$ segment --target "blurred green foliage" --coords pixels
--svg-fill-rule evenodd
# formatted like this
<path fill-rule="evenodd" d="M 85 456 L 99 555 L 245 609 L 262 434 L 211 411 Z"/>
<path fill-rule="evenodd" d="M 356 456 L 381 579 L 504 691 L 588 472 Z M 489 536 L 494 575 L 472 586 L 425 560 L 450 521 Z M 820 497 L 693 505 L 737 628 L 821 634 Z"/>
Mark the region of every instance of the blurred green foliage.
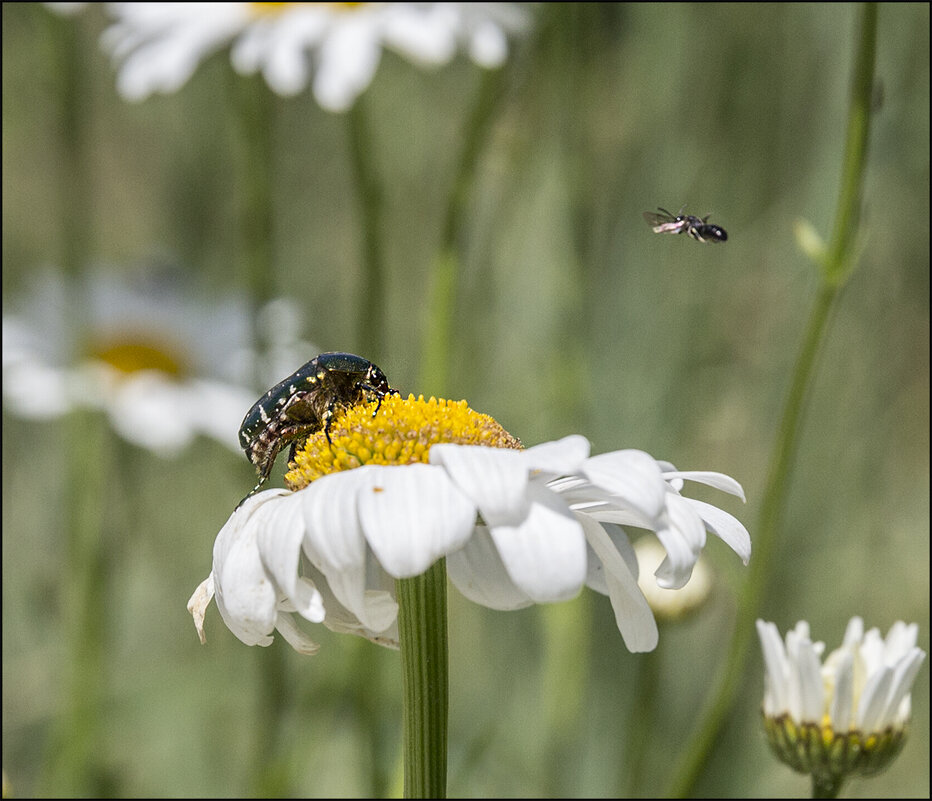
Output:
<path fill-rule="evenodd" d="M 581 4 L 545 4 L 507 66 L 505 92 L 457 236 L 462 270 L 450 364 L 451 395 L 496 418 L 527 444 L 582 432 L 599 451 L 638 446 L 685 469 L 717 469 L 743 482 L 749 504 L 725 503 L 752 531 L 783 396 L 818 275 L 793 242 L 794 221 L 804 217 L 827 237 L 837 198 L 854 26 L 854 7 L 835 4 Z M 184 603 L 210 568 L 212 539 L 253 479 L 246 461 L 207 441 L 173 462 L 113 440 L 106 454 L 109 484 L 101 529 L 109 550 L 102 749 L 96 756 L 114 796 L 220 796 L 247 793 L 267 660 L 277 660 L 286 698 L 268 751 L 290 796 L 368 795 L 370 772 L 393 773 L 400 730 L 400 674 L 396 653 L 322 631 L 320 655 L 301 658 L 279 639 L 270 649 L 246 648 L 209 611 L 206 646 L 200 647 Z M 880 7 L 877 75 L 883 100 L 872 125 L 860 263 L 841 299 L 811 397 L 782 536 L 763 615 L 784 630 L 803 617 L 832 649 L 854 613 L 885 632 L 896 618 L 920 623 L 920 647 L 929 652 L 929 9 L 926 3 Z M 728 638 L 741 567 L 728 549 L 714 541 L 707 549 L 720 584 L 700 616 L 661 630 L 659 651 L 647 658 L 626 653 L 606 599 L 593 595 L 574 602 L 580 623 L 592 627 L 585 690 L 558 751 L 541 715 L 562 698 L 543 698 L 545 653 L 540 609 L 500 614 L 468 603 L 451 590 L 451 796 L 662 794 Z M 83 63 L 81 116 L 88 250 L 117 271 L 153 254 L 169 255 L 215 289 L 238 287 L 239 141 L 230 106 L 238 83 L 225 52 L 208 59 L 179 92 L 128 105 L 116 94 L 111 67 L 97 44 L 103 13 L 95 7 L 71 20 Z M 62 604 L 75 571 L 62 541 L 64 422 L 28 423 L 3 412 L 3 764 L 15 796 L 70 793 L 43 776 L 70 658 Z M 465 57 L 438 71 L 422 71 L 388 52 L 363 97 L 385 203 L 382 236 L 387 263 L 386 326 L 376 360 L 402 391 L 432 393 L 418 381 L 431 269 L 479 72 Z M 271 96 L 274 273 L 270 291 L 296 296 L 306 308 L 307 336 L 325 350 L 354 350 L 361 299 L 359 218 L 347 158 L 347 117 L 325 113 L 307 93 L 293 100 Z M 63 262 L 63 152 L 54 27 L 63 23 L 38 4 L 3 4 L 3 301 L 9 309 L 41 264 Z M 808 783 L 771 759 L 757 719 L 764 675 L 756 655 L 734 717 L 696 792 L 706 796 L 793 796 L 808 792 Z M 929 665 L 925 664 L 914 689 L 912 739 L 887 775 L 847 785 L 849 796 L 929 796 Z M 650 234 L 640 212 L 684 205 L 728 229 L 728 244 L 714 246 Z M 631 719 L 648 664 L 656 702 L 650 729 Z M 631 738 L 648 737 L 641 786 L 629 786 Z M 354 681 L 361 670 L 374 676 L 363 716 Z"/>

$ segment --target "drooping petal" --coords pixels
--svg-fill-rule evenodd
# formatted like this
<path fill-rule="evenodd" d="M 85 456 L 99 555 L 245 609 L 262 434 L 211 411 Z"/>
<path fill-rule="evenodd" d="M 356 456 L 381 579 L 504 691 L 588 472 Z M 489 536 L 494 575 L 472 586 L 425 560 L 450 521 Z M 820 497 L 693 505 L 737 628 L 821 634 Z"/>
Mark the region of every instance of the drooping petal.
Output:
<path fill-rule="evenodd" d="M 356 499 L 361 488 L 367 485 L 365 474 L 370 468 L 363 468 L 322 477 L 296 495 L 300 496 L 306 529 L 302 548 L 309 560 L 326 578 L 335 597 L 367 627 L 378 631 L 391 621 L 370 618 L 365 601 L 366 577 L 366 543 L 358 516 Z"/>
<path fill-rule="evenodd" d="M 257 543 L 264 566 L 300 615 L 313 622 L 322 622 L 326 616 L 321 595 L 312 585 L 301 577 L 299 567 L 302 542 L 305 532 L 304 516 L 301 498 L 295 495 L 281 497 L 277 503 L 268 505 L 268 514 L 257 516 Z"/>
<path fill-rule="evenodd" d="M 531 605 L 534 601 L 511 580 L 486 526 L 479 524 L 465 546 L 447 557 L 447 572 L 452 582 L 467 599 L 484 606 L 498 610 L 514 610 Z"/>
<path fill-rule="evenodd" d="M 703 521 L 707 529 L 717 536 L 738 555 L 744 565 L 748 564 L 751 554 L 751 540 L 747 529 L 734 517 L 728 513 L 710 504 L 690 498 L 683 499 L 696 510 Z"/>
<path fill-rule="evenodd" d="M 276 625 L 276 629 L 291 646 L 299 653 L 307 655 L 312 655 L 317 653 L 320 647 L 318 643 L 311 639 L 298 628 L 291 614 L 287 613 L 279 613 L 278 619 Z"/>
<path fill-rule="evenodd" d="M 283 493 L 274 489 L 252 497 L 233 513 L 219 533 L 214 546 L 213 572 L 217 606 L 228 628 L 243 642 L 250 645 L 270 645 L 278 613 L 278 600 L 276 587 L 269 577 L 262 562 L 257 543 L 258 528 L 253 519 L 269 501 Z"/>
<path fill-rule="evenodd" d="M 626 562 L 607 533 L 599 523 L 580 517 L 588 543 L 604 566 L 604 573 L 617 625 L 627 648 L 633 653 L 653 651 L 659 641 L 659 635 L 655 620 L 647 602 L 637 585 L 637 576 L 630 571 Z"/>
<path fill-rule="evenodd" d="M 582 528 L 562 499 L 541 485 L 531 484 L 528 488 L 530 507 L 527 517 L 518 525 L 490 527 L 491 536 L 511 578 L 517 586 L 536 602 L 551 602 L 571 599 L 579 593 L 586 576 L 586 549 Z"/>
<path fill-rule="evenodd" d="M 361 604 L 365 611 L 365 618 L 379 622 L 380 628 L 376 629 L 368 627 L 336 598 L 325 577 L 312 565 L 306 565 L 306 572 L 320 592 L 327 612 L 324 624 L 328 629 L 338 633 L 346 633 L 360 636 L 385 647 L 398 648 L 397 604 L 391 592 L 386 589 L 367 587 L 364 591 Z"/>
<path fill-rule="evenodd" d="M 395 578 L 406 578 L 422 573 L 439 558 L 462 547 L 471 535 L 475 522 L 476 510 L 471 501 L 451 482 L 443 469 L 432 465 L 414 464 L 386 468 L 366 473 L 366 483 L 359 489 L 358 502 L 359 516 L 367 541 L 384 569 Z"/>

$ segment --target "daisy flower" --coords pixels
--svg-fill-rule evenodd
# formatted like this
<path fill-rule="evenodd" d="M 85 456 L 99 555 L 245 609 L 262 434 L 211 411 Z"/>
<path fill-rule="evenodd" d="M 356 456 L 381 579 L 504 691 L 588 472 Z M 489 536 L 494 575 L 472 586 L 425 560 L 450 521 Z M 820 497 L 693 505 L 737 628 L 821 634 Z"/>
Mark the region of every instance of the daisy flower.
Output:
<path fill-rule="evenodd" d="M 237 433 L 243 410 L 254 399 L 249 370 L 255 359 L 249 347 L 248 313 L 245 303 L 233 297 L 209 301 L 192 293 L 177 272 L 170 271 L 125 277 L 110 273 L 94 274 L 75 282 L 54 271 L 41 273 L 21 297 L 12 298 L 3 315 L 2 369 L 4 406 L 11 414 L 28 419 L 47 421 L 81 407 L 105 411 L 115 431 L 128 441 L 163 456 L 176 456 L 200 434 L 213 439 L 241 454 Z M 288 347 L 285 357 L 295 358 Z"/>
<path fill-rule="evenodd" d="M 659 634 L 651 610 L 638 587 L 638 565 L 628 531 L 654 532 L 667 554 L 653 575 L 659 586 L 674 589 L 686 586 L 709 531 L 723 539 L 746 564 L 750 556 L 750 538 L 743 525 L 726 511 L 680 494 L 685 481 L 696 481 L 744 498 L 739 483 L 715 471 L 682 472 L 640 450 L 623 450 L 591 456 L 589 441 L 576 435 L 525 449 L 491 417 L 473 411 L 464 402 L 387 395 L 379 403 L 358 404 L 334 416 L 328 432 L 317 432 L 299 449 L 286 477 L 289 490 L 270 490 L 253 495 L 235 510 L 216 538 L 212 571 L 188 603 L 202 641 L 205 607 L 214 596 L 226 625 L 246 644 L 269 645 L 275 628 L 301 651 L 313 651 L 317 645 L 298 632 L 296 615 L 338 631 L 355 633 L 386 645 L 397 645 L 395 580 L 419 575 L 443 557 L 450 580 L 469 600 L 500 611 L 571 599 L 585 586 L 610 597 L 619 631 L 631 652 L 653 650 Z"/>
<path fill-rule="evenodd" d="M 850 774 L 869 776 L 886 768 L 904 745 L 911 706 L 910 690 L 926 654 L 916 646 L 918 625 L 895 622 L 884 639 L 876 627 L 865 632 L 862 618 L 853 616 L 847 627 L 842 645 L 821 662 L 825 643 L 812 641 L 808 623 L 801 621 L 787 633 L 784 643 L 775 624 L 758 620 L 756 625 L 762 646 L 765 666 L 764 719 L 768 740 L 775 754 L 796 771 L 811 774 L 818 785 L 835 788 Z"/>
<path fill-rule="evenodd" d="M 104 33 L 102 43 L 118 66 L 117 89 L 128 100 L 141 100 L 155 92 L 172 93 L 182 86 L 209 55 L 230 45 L 231 64 L 241 75 L 261 72 L 271 89 L 282 96 L 298 95 L 311 81 L 315 97 L 323 108 L 336 112 L 346 111 L 371 82 L 385 46 L 421 67 L 436 67 L 450 62 L 461 47 L 477 65 L 487 68 L 499 67 L 508 55 L 507 35 L 525 30 L 528 16 L 517 4 L 505 3 L 112 3 L 107 5 L 115 21 Z"/>

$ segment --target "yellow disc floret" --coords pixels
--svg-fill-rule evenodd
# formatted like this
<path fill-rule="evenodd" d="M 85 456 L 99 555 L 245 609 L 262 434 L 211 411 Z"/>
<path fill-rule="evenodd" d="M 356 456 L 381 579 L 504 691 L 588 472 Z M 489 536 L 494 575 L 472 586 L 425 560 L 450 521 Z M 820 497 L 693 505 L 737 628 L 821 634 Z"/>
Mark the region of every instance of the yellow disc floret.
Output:
<path fill-rule="evenodd" d="M 387 395 L 381 400 L 349 407 L 334 416 L 326 432 L 322 430 L 309 437 L 302 448 L 297 451 L 284 480 L 291 490 L 299 490 L 323 475 L 368 464 L 383 465 L 402 465 L 428 461 L 430 446 L 436 443 L 449 443 L 520 449 L 522 444 L 491 417 L 471 410 L 465 400 L 455 401 L 409 395 L 406 400 L 396 395 Z"/>

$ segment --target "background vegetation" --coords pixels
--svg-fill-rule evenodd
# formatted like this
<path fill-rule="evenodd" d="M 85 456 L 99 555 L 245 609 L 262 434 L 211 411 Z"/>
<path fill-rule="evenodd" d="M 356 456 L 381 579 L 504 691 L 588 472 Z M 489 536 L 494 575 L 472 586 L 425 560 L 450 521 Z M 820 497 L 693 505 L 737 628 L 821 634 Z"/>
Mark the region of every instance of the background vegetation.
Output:
<path fill-rule="evenodd" d="M 752 534 L 775 429 L 818 274 L 794 244 L 793 222 L 804 217 L 827 237 L 837 200 L 855 21 L 855 7 L 835 4 L 546 4 L 505 65 L 503 94 L 456 235 L 461 270 L 445 393 L 495 417 L 527 445 L 582 432 L 597 452 L 635 446 L 686 469 L 719 469 L 743 482 L 749 504 L 723 502 Z M 392 776 L 398 756 L 400 675 L 396 653 L 320 630 L 321 654 L 301 658 L 279 639 L 268 649 L 244 647 L 209 610 L 206 647 L 199 644 L 184 603 L 210 568 L 212 539 L 254 479 L 247 460 L 206 439 L 171 461 L 111 438 L 91 458 L 108 460 L 101 537 L 108 542 L 100 730 L 94 752 L 97 791 L 136 796 L 236 796 L 248 791 L 259 757 L 275 770 L 283 794 L 325 797 L 372 794 L 372 776 Z M 801 618 L 833 649 L 853 614 L 885 632 L 896 619 L 919 622 L 921 648 L 929 649 L 929 5 L 881 5 L 877 65 L 882 100 L 871 131 L 860 262 L 838 306 L 813 389 L 763 616 L 785 630 Z M 735 591 L 746 575 L 732 553 L 717 540 L 707 548 L 717 585 L 709 604 L 688 621 L 663 627 L 655 655 L 627 653 L 606 599 L 587 593 L 569 606 L 564 652 L 554 653 L 546 610 L 498 613 L 472 605 L 451 590 L 451 796 L 662 795 L 729 639 Z M 211 57 L 177 93 L 129 105 L 115 93 L 113 70 L 97 44 L 104 14 L 94 8 L 70 20 L 87 73 L 81 103 L 88 251 L 111 271 L 131 270 L 149 258 L 180 264 L 208 291 L 248 290 L 240 276 L 241 151 L 231 99 L 247 79 L 232 76 L 227 52 Z M 75 792 L 48 769 L 69 670 L 68 587 L 81 579 L 64 541 L 66 419 L 38 424 L 3 412 L 3 765 L 15 796 Z M 421 384 L 432 271 L 465 128 L 483 74 L 464 57 L 437 71 L 422 71 L 389 52 L 358 105 L 369 121 L 373 164 L 384 195 L 385 324 L 371 357 L 404 392 L 440 392 Z M 359 312 L 364 302 L 357 189 L 349 166 L 348 117 L 323 112 L 310 95 L 282 99 L 268 94 L 275 272 L 267 292 L 298 298 L 305 312 L 304 337 L 323 350 L 359 351 Z M 63 261 L 62 126 L 54 19 L 40 4 L 3 4 L 3 304 L 9 312 L 43 265 Z M 808 793 L 808 781 L 771 759 L 759 724 L 764 669 L 756 652 L 739 703 L 695 792 L 705 796 L 792 796 Z M 847 785 L 849 796 L 929 796 L 929 663 L 925 663 L 914 688 L 912 736 L 887 774 Z M 708 246 L 649 232 L 642 211 L 685 204 L 728 229 L 728 243 Z M 275 742 L 255 743 L 269 707 L 269 662 L 280 679 Z"/>

